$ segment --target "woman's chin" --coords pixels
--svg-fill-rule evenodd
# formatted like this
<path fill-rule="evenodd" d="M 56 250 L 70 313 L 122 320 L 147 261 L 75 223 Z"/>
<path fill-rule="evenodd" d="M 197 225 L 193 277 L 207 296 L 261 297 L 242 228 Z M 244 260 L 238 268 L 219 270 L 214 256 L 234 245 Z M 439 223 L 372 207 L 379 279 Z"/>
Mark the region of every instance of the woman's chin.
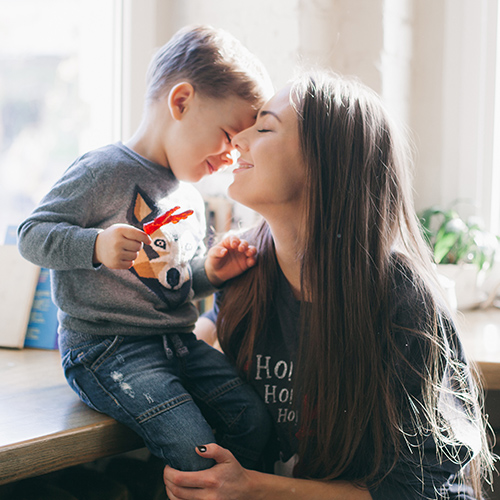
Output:
<path fill-rule="evenodd" d="M 240 184 L 236 181 L 232 181 L 234 182 L 228 186 L 227 191 L 227 196 L 236 202 L 249 208 L 254 209 L 252 202 L 251 204 L 251 199 L 248 195 L 248 191 L 244 185 Z"/>
<path fill-rule="evenodd" d="M 229 185 L 227 189 L 227 193 L 228 197 L 240 203 L 241 203 L 240 198 L 238 195 L 240 194 L 240 190 L 237 185 L 235 186 L 235 182 L 237 184 L 237 183 L 234 179 L 233 182 Z"/>

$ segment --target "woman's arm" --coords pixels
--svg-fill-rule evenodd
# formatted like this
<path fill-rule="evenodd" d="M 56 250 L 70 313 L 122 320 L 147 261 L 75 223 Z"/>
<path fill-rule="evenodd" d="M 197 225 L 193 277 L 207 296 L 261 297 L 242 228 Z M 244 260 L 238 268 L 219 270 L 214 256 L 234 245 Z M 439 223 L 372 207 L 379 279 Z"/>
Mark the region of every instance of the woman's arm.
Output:
<path fill-rule="evenodd" d="M 195 325 L 194 332 L 197 338 L 204 341 L 211 346 L 221 350 L 218 340 L 216 326 L 218 311 L 218 302 L 222 293 L 220 290 L 214 297 L 214 304 L 212 309 L 207 311 L 201 316 L 198 319 Z"/>
<path fill-rule="evenodd" d="M 212 458 L 217 462 L 215 466 L 207 470 L 196 472 L 183 472 L 175 470 L 167 466 L 164 471 L 164 479 L 168 496 L 172 500 L 202 500 L 206 499 L 223 500 L 351 500 L 372 500 L 370 492 L 343 481 L 334 481 L 326 482 L 282 477 L 244 469 L 229 451 L 215 444 L 210 444 L 196 450 L 200 455 L 208 458 Z"/>
<path fill-rule="evenodd" d="M 204 316 L 200 316 L 195 325 L 194 332 L 197 338 L 204 341 L 208 344 L 212 346 L 218 345 L 217 336 L 216 326 L 214 322 L 209 318 Z"/>
<path fill-rule="evenodd" d="M 254 477 L 255 491 L 253 498 L 257 499 L 290 500 L 294 499 L 315 500 L 371 500 L 372 498 L 369 492 L 345 481 L 331 481 L 327 482 L 301 479 L 289 478 L 260 473 L 253 471 L 247 471 Z"/>

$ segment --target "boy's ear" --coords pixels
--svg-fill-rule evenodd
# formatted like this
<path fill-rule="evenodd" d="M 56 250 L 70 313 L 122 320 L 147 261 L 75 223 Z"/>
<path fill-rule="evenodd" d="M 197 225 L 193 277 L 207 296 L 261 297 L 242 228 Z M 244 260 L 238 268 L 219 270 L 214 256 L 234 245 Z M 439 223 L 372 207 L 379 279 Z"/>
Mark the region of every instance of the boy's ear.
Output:
<path fill-rule="evenodd" d="M 194 97 L 194 88 L 190 83 L 186 82 L 182 82 L 175 85 L 170 91 L 168 97 L 168 104 L 170 112 L 172 116 L 175 120 L 180 120 L 184 114 L 188 106 Z"/>

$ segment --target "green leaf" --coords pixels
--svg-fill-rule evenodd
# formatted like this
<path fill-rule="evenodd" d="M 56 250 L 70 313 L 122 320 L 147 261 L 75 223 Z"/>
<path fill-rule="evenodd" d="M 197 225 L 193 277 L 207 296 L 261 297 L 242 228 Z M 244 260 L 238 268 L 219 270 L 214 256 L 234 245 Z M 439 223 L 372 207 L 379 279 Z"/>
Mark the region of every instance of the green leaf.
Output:
<path fill-rule="evenodd" d="M 452 248 L 459 239 L 459 233 L 450 232 L 445 234 L 437 240 L 434 246 L 434 259 L 437 264 L 442 263 L 444 259 L 449 253 Z"/>

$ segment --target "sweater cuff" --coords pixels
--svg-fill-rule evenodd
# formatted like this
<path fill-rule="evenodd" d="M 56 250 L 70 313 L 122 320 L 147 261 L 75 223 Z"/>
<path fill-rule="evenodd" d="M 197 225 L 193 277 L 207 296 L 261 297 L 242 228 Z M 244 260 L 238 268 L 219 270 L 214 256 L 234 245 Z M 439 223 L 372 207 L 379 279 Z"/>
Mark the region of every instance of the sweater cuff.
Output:
<path fill-rule="evenodd" d="M 209 280 L 206 273 L 205 268 L 205 263 L 206 257 L 201 258 L 196 258 L 191 261 L 191 266 L 193 278 L 193 290 L 195 295 L 194 299 L 200 299 L 208 296 L 221 289 L 213 285 Z"/>
<path fill-rule="evenodd" d="M 90 269 L 96 270 L 102 267 L 102 263 L 96 264 L 93 261 L 95 250 L 95 245 L 97 237 L 103 230 L 98 228 L 94 230 L 87 230 L 86 233 L 85 240 L 82 245 L 82 248 L 85 249 L 86 256 L 85 260 L 87 265 L 86 267 Z M 90 254 L 90 264 L 87 260 Z"/>

